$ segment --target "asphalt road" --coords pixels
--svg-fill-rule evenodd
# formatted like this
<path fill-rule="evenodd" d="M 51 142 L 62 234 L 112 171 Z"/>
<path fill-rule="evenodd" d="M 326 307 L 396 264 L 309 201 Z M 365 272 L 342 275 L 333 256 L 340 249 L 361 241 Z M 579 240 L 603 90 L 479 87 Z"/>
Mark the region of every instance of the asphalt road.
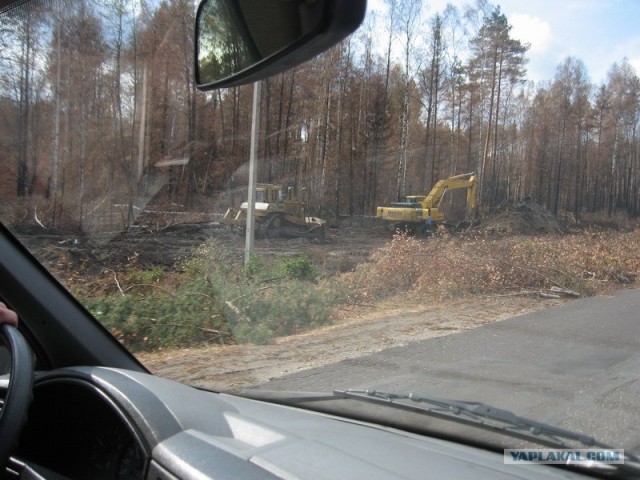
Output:
<path fill-rule="evenodd" d="M 374 387 L 379 390 L 427 393 L 443 397 L 483 402 L 511 410 L 517 414 L 590 435 L 614 447 L 640 451 L 640 290 L 627 290 L 611 296 L 582 299 L 563 306 L 517 317 L 449 336 L 432 339 L 280 378 L 263 385 L 260 389 L 321 392 L 338 389 Z"/>

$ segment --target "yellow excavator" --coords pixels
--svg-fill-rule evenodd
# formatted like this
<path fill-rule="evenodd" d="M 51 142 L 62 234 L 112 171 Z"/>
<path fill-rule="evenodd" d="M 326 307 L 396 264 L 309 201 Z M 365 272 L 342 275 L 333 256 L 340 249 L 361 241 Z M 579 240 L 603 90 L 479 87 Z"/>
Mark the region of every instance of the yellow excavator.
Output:
<path fill-rule="evenodd" d="M 255 215 L 256 227 L 256 237 L 269 238 L 283 237 L 287 238 L 300 237 L 307 237 L 322 241 L 325 239 L 326 220 L 307 215 L 307 207 L 306 203 L 295 198 L 294 189 L 289 187 L 285 193 L 282 185 L 259 183 L 256 187 Z M 237 228 L 240 234 L 244 235 L 247 215 L 247 202 L 243 202 L 239 208 L 229 208 L 223 218 L 221 223 L 229 226 L 233 229 Z"/>
<path fill-rule="evenodd" d="M 404 231 L 410 233 L 422 233 L 429 234 L 436 225 L 445 223 L 445 218 L 439 209 L 440 204 L 446 191 L 463 188 L 467 189 L 467 197 L 466 204 L 468 213 L 476 208 L 476 201 L 477 179 L 475 173 L 469 173 L 454 176 L 438 181 L 427 195 L 423 196 L 412 195 L 405 197 L 401 202 L 393 202 L 388 206 L 378 206 L 375 216 L 391 223 L 393 231 Z"/>

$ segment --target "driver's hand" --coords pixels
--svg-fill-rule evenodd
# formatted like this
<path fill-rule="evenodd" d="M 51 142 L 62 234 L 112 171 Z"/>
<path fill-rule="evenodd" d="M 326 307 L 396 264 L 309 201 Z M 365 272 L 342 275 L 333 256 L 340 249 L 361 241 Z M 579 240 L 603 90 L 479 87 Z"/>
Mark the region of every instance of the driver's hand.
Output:
<path fill-rule="evenodd" d="M 7 323 L 16 327 L 18 326 L 18 317 L 16 313 L 8 308 L 4 303 L 0 302 L 0 323 Z"/>

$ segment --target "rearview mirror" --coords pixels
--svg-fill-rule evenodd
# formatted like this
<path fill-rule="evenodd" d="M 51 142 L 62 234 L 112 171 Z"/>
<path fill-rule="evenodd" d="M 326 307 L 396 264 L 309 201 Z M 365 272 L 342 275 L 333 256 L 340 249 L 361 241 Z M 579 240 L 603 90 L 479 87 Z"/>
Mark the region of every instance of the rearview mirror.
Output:
<path fill-rule="evenodd" d="M 196 82 L 199 89 L 203 90 L 241 85 L 265 78 L 302 63 L 334 45 L 352 33 L 361 24 L 366 8 L 366 0 L 203 0 L 198 9 L 196 19 Z"/>

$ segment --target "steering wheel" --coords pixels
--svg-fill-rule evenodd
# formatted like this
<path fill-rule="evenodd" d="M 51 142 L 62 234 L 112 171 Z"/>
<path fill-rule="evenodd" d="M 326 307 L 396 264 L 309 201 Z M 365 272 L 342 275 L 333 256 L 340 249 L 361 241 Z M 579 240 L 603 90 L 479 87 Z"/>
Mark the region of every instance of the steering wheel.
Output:
<path fill-rule="evenodd" d="M 17 442 L 19 434 L 27 418 L 28 407 L 32 399 L 33 380 L 34 372 L 31 350 L 23 335 L 13 326 L 6 324 L 0 324 L 0 336 L 11 352 L 11 369 L 9 385 L 2 410 L 0 412 L 0 478 L 4 478 L 4 470 L 6 466 L 11 452 Z"/>

